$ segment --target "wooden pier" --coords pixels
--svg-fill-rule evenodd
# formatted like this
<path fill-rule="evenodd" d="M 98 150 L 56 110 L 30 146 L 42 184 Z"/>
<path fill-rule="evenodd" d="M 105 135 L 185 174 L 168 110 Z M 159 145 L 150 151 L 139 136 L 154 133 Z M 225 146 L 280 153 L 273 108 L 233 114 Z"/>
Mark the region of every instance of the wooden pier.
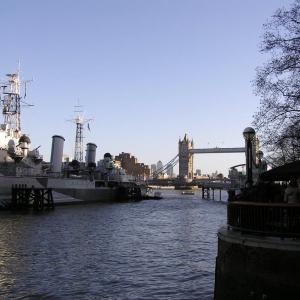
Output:
<path fill-rule="evenodd" d="M 215 189 L 214 187 L 204 187 L 203 185 L 202 190 L 202 198 L 210 198 L 210 193 L 212 190 L 212 200 L 216 200 L 214 199 L 215 193 Z M 219 189 L 219 201 L 221 201 L 221 196 L 222 188 L 215 188 L 217 189 Z"/>
<path fill-rule="evenodd" d="M 12 210 L 28 210 L 31 206 L 34 211 L 40 211 L 45 208 L 50 209 L 54 209 L 54 205 L 52 192 L 52 188 L 38 188 L 30 187 L 32 188 L 22 187 L 12 187 L 12 197 L 11 206 Z"/>
<path fill-rule="evenodd" d="M 226 183 L 216 182 L 206 182 L 202 184 L 200 185 L 202 186 L 198 186 L 202 188 L 202 198 L 210 198 L 211 195 L 210 194 L 212 191 L 212 200 L 216 200 L 214 199 L 215 195 L 215 189 L 219 190 L 219 201 L 221 201 L 221 193 L 223 189 L 228 190 L 230 189 L 230 184 Z"/>
<path fill-rule="evenodd" d="M 138 187 L 118 187 L 118 191 L 117 200 L 119 202 L 133 202 L 140 201 L 142 200 L 141 189 Z"/>

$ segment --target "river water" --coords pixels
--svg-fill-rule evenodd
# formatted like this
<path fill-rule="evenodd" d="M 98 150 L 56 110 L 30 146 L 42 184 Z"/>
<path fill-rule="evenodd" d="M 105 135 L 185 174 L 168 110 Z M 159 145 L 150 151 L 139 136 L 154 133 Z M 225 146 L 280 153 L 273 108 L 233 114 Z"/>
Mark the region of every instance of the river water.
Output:
<path fill-rule="evenodd" d="M 8 212 L 0 212 L 0 299 L 177 299 L 213 299 L 214 287 L 215 260 L 217 255 L 217 229 L 226 223 L 226 206 L 224 202 L 201 199 L 201 189 L 194 195 L 183 195 L 177 190 L 161 190 L 164 198 L 160 200 L 146 200 L 135 203 L 103 203 L 56 207 L 54 211 L 48 211 L 35 213 L 31 211 L 26 214 L 12 214 Z M 221 196 L 223 201 L 227 199 L 227 192 L 223 190 Z"/>

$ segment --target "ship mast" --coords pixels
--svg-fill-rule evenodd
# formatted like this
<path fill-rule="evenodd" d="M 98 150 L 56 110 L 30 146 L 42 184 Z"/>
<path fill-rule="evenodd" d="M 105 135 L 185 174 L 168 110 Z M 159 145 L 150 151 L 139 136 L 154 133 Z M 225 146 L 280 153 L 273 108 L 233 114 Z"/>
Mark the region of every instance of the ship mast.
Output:
<path fill-rule="evenodd" d="M 65 120 L 72 122 L 76 124 L 76 130 L 75 145 L 75 149 L 74 160 L 76 160 L 80 162 L 81 163 L 83 163 L 83 133 L 84 127 L 83 129 L 83 124 L 89 122 L 87 121 L 92 121 L 95 119 L 83 119 L 85 112 L 82 115 L 82 106 L 79 105 L 79 102 L 77 106 L 75 106 L 75 109 L 77 110 L 74 111 L 78 113 L 77 117 L 74 119 Z"/>
<path fill-rule="evenodd" d="M 20 78 L 20 60 L 18 63 L 18 68 L 17 73 L 11 74 L 5 74 L 10 79 L 6 80 L 0 80 L 1 84 L 0 92 L 0 96 L 1 106 L 3 106 L 3 110 L 2 112 L 4 119 L 4 124 L 6 124 L 11 133 L 15 135 L 15 137 L 19 137 L 21 134 L 21 101 L 22 97 L 20 95 L 20 88 L 21 84 L 25 84 L 25 94 L 24 99 L 26 96 L 26 84 L 33 81 L 33 79 L 25 81 Z M 32 106 L 27 104 L 25 105 Z"/>

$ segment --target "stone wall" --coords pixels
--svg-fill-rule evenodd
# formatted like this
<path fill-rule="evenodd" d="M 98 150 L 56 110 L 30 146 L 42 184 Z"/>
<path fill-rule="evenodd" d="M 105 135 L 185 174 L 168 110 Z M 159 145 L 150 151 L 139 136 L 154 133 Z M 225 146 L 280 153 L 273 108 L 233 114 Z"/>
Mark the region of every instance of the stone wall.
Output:
<path fill-rule="evenodd" d="M 218 231 L 218 255 L 216 261 L 215 288 L 215 300 L 270 299 L 274 300 L 293 299 L 300 299 L 300 241 L 296 240 L 275 238 L 247 236 L 236 232 L 228 231 L 226 225 Z"/>

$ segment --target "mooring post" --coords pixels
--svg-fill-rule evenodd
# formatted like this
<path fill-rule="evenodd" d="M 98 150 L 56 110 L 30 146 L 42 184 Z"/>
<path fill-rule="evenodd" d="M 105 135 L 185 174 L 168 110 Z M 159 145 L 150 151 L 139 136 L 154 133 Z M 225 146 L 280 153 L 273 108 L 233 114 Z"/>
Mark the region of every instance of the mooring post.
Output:
<path fill-rule="evenodd" d="M 43 209 L 43 200 L 41 198 L 41 190 L 39 189 L 35 189 L 33 190 L 34 192 L 33 209 L 33 210 L 38 211 Z"/>
<path fill-rule="evenodd" d="M 52 190 L 52 188 L 48 188 L 50 189 L 47 189 L 48 200 L 48 204 L 47 208 L 49 209 L 53 209 L 55 208 L 54 205 Z"/>
<path fill-rule="evenodd" d="M 210 196 L 210 190 L 209 192 L 210 188 L 208 187 L 202 187 L 202 198 L 205 198 L 205 194 L 206 195 L 208 199 Z"/>

